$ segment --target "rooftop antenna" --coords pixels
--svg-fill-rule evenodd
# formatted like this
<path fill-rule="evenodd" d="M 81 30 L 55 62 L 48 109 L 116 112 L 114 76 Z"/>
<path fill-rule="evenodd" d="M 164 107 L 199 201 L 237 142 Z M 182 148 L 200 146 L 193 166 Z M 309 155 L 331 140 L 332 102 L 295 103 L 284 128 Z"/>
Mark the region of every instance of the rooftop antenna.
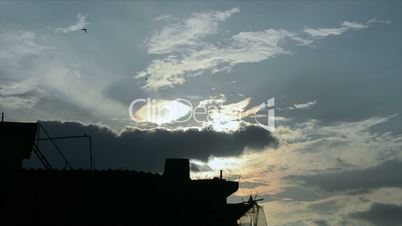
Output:
<path fill-rule="evenodd" d="M 220 170 L 220 178 L 222 181 L 223 177 L 223 170 Z"/>
<path fill-rule="evenodd" d="M 94 157 L 92 147 L 92 138 L 91 136 L 87 134 L 75 136 L 71 136 L 55 137 L 51 137 L 46 133 L 48 137 L 46 138 L 39 138 L 38 141 L 50 141 L 54 144 L 55 144 L 54 140 L 70 139 L 83 138 L 87 138 L 89 142 L 89 164 L 91 172 L 93 169 L 94 171 Z M 71 167 L 64 156 L 64 155 L 62 156 L 65 161 L 65 163 L 71 170 Z M 43 126 L 41 126 L 44 131 L 46 132 L 46 130 L 44 130 Z M 60 150 L 57 148 L 56 148 L 59 152 L 60 154 Z"/>
<path fill-rule="evenodd" d="M 4 112 L 2 112 L 1 121 L 2 122 L 4 122 Z"/>

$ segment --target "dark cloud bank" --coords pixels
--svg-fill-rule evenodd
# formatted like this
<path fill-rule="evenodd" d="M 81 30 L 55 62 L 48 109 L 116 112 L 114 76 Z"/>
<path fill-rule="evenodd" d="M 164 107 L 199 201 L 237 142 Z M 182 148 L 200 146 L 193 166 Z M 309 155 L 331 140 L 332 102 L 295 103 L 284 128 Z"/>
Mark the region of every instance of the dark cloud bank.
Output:
<path fill-rule="evenodd" d="M 362 212 L 356 212 L 348 215 L 351 216 L 349 217 L 366 221 L 376 226 L 402 226 L 402 206 L 391 204 L 374 203 L 370 208 L 368 211 Z"/>
<path fill-rule="evenodd" d="M 92 136 L 94 154 L 95 156 L 95 165 L 97 169 L 121 169 L 140 170 L 154 172 L 161 172 L 163 168 L 164 159 L 171 157 L 189 158 L 201 160 L 206 160 L 211 156 L 235 156 L 239 155 L 247 148 L 259 150 L 265 147 L 276 147 L 278 142 L 271 133 L 259 127 L 252 126 L 246 127 L 246 130 L 232 133 L 225 133 L 208 130 L 169 131 L 160 129 L 148 131 L 140 130 L 126 130 L 119 135 L 115 134 L 112 130 L 94 125 L 85 125 L 74 122 L 44 121 L 46 122 L 40 122 L 52 136 L 64 136 L 88 134 Z M 88 141 L 78 139 L 74 140 L 61 140 L 56 142 L 70 162 L 73 168 L 88 168 L 89 164 Z M 54 148 L 47 143 L 41 142 L 41 148 L 53 166 L 54 165 L 60 167 L 64 166 L 61 158 L 57 156 Z M 41 165 L 33 154 L 32 160 L 28 160 L 24 163 L 26 168 L 33 167 L 38 167 Z"/>

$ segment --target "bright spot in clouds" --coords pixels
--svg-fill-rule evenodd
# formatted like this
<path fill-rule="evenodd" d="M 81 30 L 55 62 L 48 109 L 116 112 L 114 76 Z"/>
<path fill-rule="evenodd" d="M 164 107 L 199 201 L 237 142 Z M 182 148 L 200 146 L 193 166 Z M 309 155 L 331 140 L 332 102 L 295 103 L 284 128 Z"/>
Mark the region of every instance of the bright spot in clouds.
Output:
<path fill-rule="evenodd" d="M 139 110 L 134 113 L 134 117 L 137 121 L 142 122 L 149 122 L 154 123 L 159 125 L 172 122 L 181 118 L 191 112 L 191 107 L 177 100 L 153 100 L 152 103 L 148 103 L 142 106 Z"/>
<path fill-rule="evenodd" d="M 207 165 L 214 171 L 215 170 L 220 170 L 233 168 L 241 163 L 241 159 L 232 157 L 213 157 L 209 158 Z"/>
<path fill-rule="evenodd" d="M 197 166 L 197 168 L 200 169 L 193 172 L 193 177 L 196 178 L 203 178 L 208 177 L 212 174 L 210 173 L 218 174 L 220 170 L 222 170 L 227 173 L 232 171 L 235 172 L 239 172 L 240 168 L 241 168 L 244 161 L 244 159 L 236 157 L 220 157 L 210 156 L 207 162 L 200 161 L 195 159 L 190 160 L 193 165 Z"/>

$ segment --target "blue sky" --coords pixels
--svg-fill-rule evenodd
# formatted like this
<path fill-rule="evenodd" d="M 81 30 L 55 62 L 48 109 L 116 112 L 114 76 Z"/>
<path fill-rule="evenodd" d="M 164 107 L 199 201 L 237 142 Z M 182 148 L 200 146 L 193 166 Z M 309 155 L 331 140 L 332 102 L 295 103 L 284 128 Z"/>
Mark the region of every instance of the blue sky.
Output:
<path fill-rule="evenodd" d="M 256 125 L 249 117 L 255 107 L 275 96 L 276 130 L 272 133 L 280 143 L 279 147 L 262 150 L 244 149 L 242 153 L 229 156 L 211 155 L 208 161 L 197 159 L 192 162 L 212 171 L 224 166 L 231 173 L 244 170 L 242 178 L 252 187 L 241 189 L 238 196 L 256 192 L 267 197 L 267 215 L 274 225 L 307 225 L 376 224 L 359 212 L 378 211 L 378 208 L 402 208 L 402 189 L 393 182 L 361 191 L 364 186 L 327 191 L 324 180 L 317 182 L 313 178 L 333 178 L 336 174 L 347 177 L 348 173 L 381 170 L 386 174 L 387 164 L 400 166 L 402 141 L 401 128 L 402 65 L 400 61 L 402 56 L 402 3 L 398 1 L 192 1 L 117 1 L 20 1 L 16 2 L 0 1 L 0 110 L 6 113 L 6 120 L 76 122 L 86 126 L 91 124 L 107 129 L 116 134 L 135 128 L 151 130 L 162 126 L 151 120 L 145 123 L 132 122 L 127 110 L 132 99 L 149 97 L 157 99 L 159 104 L 175 105 L 178 98 L 188 99 L 196 106 L 205 106 L 216 102 L 223 103 L 220 113 L 229 127 L 225 127 L 216 120 L 211 123 L 186 122 L 186 128 L 211 126 L 219 132 L 231 132 L 240 125 Z M 232 111 L 240 107 L 243 116 L 238 124 L 224 112 Z M 317 211 L 316 205 L 328 207 L 328 212 Z M 197 172 L 195 176 L 204 176 L 211 172 Z M 353 203 L 357 209 L 350 209 L 347 203 Z M 391 194 L 395 199 L 388 199 L 385 194 Z M 87 34 L 80 30 L 84 27 L 88 29 Z M 145 116 L 138 109 L 137 116 Z"/>

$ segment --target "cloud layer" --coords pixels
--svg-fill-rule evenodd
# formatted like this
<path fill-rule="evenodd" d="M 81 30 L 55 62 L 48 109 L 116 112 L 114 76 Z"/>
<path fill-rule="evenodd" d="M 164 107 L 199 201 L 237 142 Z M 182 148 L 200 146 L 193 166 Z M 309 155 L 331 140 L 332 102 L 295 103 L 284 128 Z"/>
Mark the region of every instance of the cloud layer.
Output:
<path fill-rule="evenodd" d="M 45 91 L 39 88 L 37 79 L 29 79 L 31 80 L 26 80 L 19 82 L 9 82 L 8 84 L 0 85 L 0 105 L 6 108 L 15 110 L 17 109 L 26 108 L 30 109 L 38 103 L 42 97 L 46 95 Z"/>
<path fill-rule="evenodd" d="M 153 34 L 146 43 L 149 54 L 158 55 L 161 57 L 153 60 L 145 70 L 138 72 L 135 78 L 147 78 L 143 88 L 154 91 L 163 88 L 176 86 L 184 83 L 188 77 L 196 76 L 206 72 L 215 73 L 223 71 L 230 71 L 235 65 L 245 63 L 254 63 L 263 61 L 279 55 L 292 53 L 284 47 L 286 43 L 293 43 L 297 45 L 306 46 L 310 45 L 320 39 L 334 35 L 340 35 L 349 30 L 358 30 L 366 28 L 377 21 L 371 20 L 367 23 L 360 23 L 345 21 L 339 27 L 331 28 L 315 28 L 305 27 L 302 31 L 292 32 L 281 29 L 268 29 L 260 31 L 246 31 L 235 34 L 228 38 L 215 42 L 209 41 L 206 37 L 216 34 L 218 29 L 218 25 L 223 22 L 235 13 L 240 13 L 239 8 L 235 8 L 225 11 L 210 11 L 198 13 L 194 13 L 191 17 L 173 23 L 169 23 Z"/>
<path fill-rule="evenodd" d="M 397 160 L 389 160 L 380 165 L 362 170 L 337 172 L 335 173 L 324 173 L 305 176 L 301 176 L 287 177 L 290 179 L 303 181 L 305 186 L 315 186 L 330 191 L 344 191 L 351 190 L 364 191 L 384 187 L 402 187 L 402 179 L 399 175 L 402 170 L 402 162 Z"/>
<path fill-rule="evenodd" d="M 31 32 L 23 31 L 16 32 L 0 32 L 0 59 L 11 59 L 26 56 L 35 55 L 39 55 L 48 50 L 54 49 L 53 47 L 47 46 L 43 44 L 39 43 L 38 39 L 35 33 Z"/>
<path fill-rule="evenodd" d="M 237 160 L 236 164 L 230 164 L 225 167 L 225 175 L 241 175 L 243 186 L 236 195 L 241 196 L 247 196 L 252 193 L 264 198 L 267 217 L 272 225 L 370 225 L 370 219 L 365 220 L 363 216 L 353 216 L 354 212 L 366 212 L 374 202 L 384 205 L 402 205 L 402 195 L 400 174 L 402 155 L 402 138 L 401 134 L 375 132 L 375 128 L 392 120 L 394 116 L 386 117 L 375 117 L 359 121 L 349 122 L 342 122 L 326 125 L 315 120 L 308 121 L 291 126 L 278 126 L 274 133 L 280 142 L 280 146 L 274 150 L 242 154 Z M 214 165 L 210 159 L 205 165 L 199 164 L 208 172 L 207 166 Z M 207 173 L 201 171 L 196 174 L 203 178 Z M 225 162 L 226 158 L 221 158 L 220 162 Z"/>
<path fill-rule="evenodd" d="M 402 224 L 402 205 L 386 204 L 378 203 L 374 203 L 370 208 L 370 209 L 366 211 L 356 212 L 349 215 L 353 218 L 360 219 L 371 223 L 372 225 L 377 226 L 401 226 Z"/>
<path fill-rule="evenodd" d="M 209 11 L 202 13 L 194 13 L 190 18 L 167 25 L 155 33 L 150 39 L 147 44 L 148 46 L 148 53 L 153 54 L 163 54 L 184 51 L 186 47 L 202 47 L 201 39 L 207 36 L 212 35 L 217 33 L 219 23 L 221 23 L 234 14 L 240 12 L 239 8 L 234 8 L 226 11 Z"/>
<path fill-rule="evenodd" d="M 298 110 L 311 108 L 312 107 L 316 104 L 317 104 L 317 101 L 316 100 L 310 101 L 305 103 L 295 104 L 287 109 L 292 110 L 296 110 L 296 109 Z"/>

